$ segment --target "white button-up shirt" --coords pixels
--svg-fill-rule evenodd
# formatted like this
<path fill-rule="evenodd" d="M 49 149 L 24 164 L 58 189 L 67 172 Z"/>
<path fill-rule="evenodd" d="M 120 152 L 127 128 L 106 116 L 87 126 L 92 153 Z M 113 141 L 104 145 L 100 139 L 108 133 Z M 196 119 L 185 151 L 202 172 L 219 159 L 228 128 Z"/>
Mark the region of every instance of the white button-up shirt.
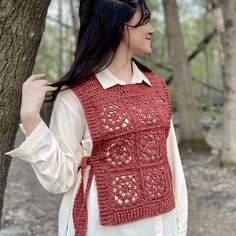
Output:
<path fill-rule="evenodd" d="M 42 119 L 28 137 L 21 122 L 19 125 L 26 137 L 25 141 L 18 147 L 4 154 L 19 158 L 30 163 L 39 181 L 46 190 L 54 194 L 64 193 L 59 212 L 58 223 L 58 236 L 74 236 L 74 228 L 72 215 L 73 203 L 81 181 L 81 173 L 77 171 L 81 163 L 82 157 L 91 155 L 92 147 L 93 144 L 84 112 L 81 104 L 77 96 L 73 93 L 71 89 L 68 89 L 59 93 L 54 103 L 49 128 Z M 87 236 L 186 236 L 187 232 L 188 204 L 187 191 L 186 184 L 172 120 L 171 121 L 169 135 L 167 141 L 167 150 L 168 158 L 172 173 L 176 207 L 167 213 L 152 217 L 121 225 L 113 226 L 105 226 L 100 224 L 99 219 L 99 211 L 95 178 L 93 178 L 87 201 L 88 203 L 88 225 Z M 98 80 L 104 89 L 109 88 L 118 84 L 125 86 L 126 82 L 118 79 L 107 68 L 95 75 Z M 140 83 L 144 82 L 151 86 L 151 84 L 147 77 L 140 71 L 134 62 L 132 62 L 133 72 L 132 83 Z M 85 175 L 85 184 L 88 177 L 88 171 L 90 167 L 88 165 Z"/>

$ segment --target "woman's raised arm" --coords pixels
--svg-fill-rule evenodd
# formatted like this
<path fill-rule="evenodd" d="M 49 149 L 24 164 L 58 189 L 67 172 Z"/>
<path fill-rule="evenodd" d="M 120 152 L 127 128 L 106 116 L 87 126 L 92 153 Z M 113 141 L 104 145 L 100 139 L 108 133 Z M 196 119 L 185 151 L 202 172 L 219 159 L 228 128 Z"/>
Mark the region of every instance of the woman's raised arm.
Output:
<path fill-rule="evenodd" d="M 85 126 L 85 119 L 81 104 L 78 99 L 70 89 L 59 92 L 54 103 L 49 128 L 40 117 L 40 121 L 30 134 L 28 136 L 22 123 L 20 127 L 26 136 L 26 140 L 17 148 L 5 153 L 10 156 L 19 158 L 32 164 L 35 173 L 38 179 L 45 189 L 53 193 L 60 193 L 67 192 L 73 185 L 76 180 L 77 175 L 83 153 L 81 142 L 84 134 Z"/>

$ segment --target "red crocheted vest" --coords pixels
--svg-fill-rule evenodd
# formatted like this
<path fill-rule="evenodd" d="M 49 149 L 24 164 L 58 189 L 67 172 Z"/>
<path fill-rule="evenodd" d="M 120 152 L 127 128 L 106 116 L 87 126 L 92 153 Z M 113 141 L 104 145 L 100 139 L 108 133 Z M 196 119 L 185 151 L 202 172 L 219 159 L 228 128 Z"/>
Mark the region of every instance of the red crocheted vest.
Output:
<path fill-rule="evenodd" d="M 166 141 L 169 133 L 171 114 L 171 104 L 166 84 L 164 80 L 158 75 L 153 72 L 143 72 L 146 77 L 150 80 L 152 86 L 142 83 L 119 85 L 104 89 L 94 75 L 90 77 L 80 85 L 71 87 L 72 91 L 78 96 L 84 110 L 93 144 L 91 155 L 83 157 L 81 165 L 81 183 L 77 194 L 74 200 L 73 213 L 73 218 L 76 236 L 85 236 L 87 229 L 87 198 L 93 176 L 95 177 L 98 195 L 99 212 L 100 222 L 103 225 L 118 225 L 161 214 L 169 211 L 175 207 L 174 195 L 172 183 L 172 176 L 167 156 Z M 89 173 L 87 185 L 84 193 L 84 172 L 87 165 L 91 166 Z"/>

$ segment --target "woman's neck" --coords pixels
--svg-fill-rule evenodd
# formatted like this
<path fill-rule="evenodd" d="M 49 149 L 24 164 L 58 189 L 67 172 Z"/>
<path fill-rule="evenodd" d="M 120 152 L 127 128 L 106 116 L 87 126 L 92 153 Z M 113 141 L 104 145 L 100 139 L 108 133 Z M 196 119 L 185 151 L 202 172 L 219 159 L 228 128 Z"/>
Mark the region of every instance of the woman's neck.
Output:
<path fill-rule="evenodd" d="M 133 74 L 132 59 L 132 55 L 127 54 L 127 50 L 121 47 L 118 47 L 118 48 L 111 63 L 108 67 L 109 70 L 117 79 L 122 80 L 128 83 L 130 83 L 132 80 Z"/>

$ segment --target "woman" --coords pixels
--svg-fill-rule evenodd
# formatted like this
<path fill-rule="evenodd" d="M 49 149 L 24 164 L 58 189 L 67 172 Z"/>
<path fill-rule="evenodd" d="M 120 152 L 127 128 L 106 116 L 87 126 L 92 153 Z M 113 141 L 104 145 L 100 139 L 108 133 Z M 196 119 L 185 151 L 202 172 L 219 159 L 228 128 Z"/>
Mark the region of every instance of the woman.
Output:
<path fill-rule="evenodd" d="M 20 126 L 26 136 L 26 140 L 17 148 L 6 153 L 11 156 L 20 158 L 31 163 L 37 177 L 44 188 L 53 193 L 64 193 L 59 213 L 59 236 L 107 236 L 184 236 L 187 232 L 187 192 L 183 170 L 178 150 L 173 124 L 171 118 L 171 106 L 166 84 L 159 76 L 132 57 L 151 55 L 151 39 L 153 32 L 153 26 L 149 23 L 150 13 L 144 0 L 137 1 L 113 0 L 98 0 L 94 1 L 80 1 L 80 28 L 74 62 L 67 74 L 57 82 L 51 85 L 45 78 L 43 74 L 33 75 L 25 81 L 23 85 Z M 41 118 L 39 112 L 43 102 L 46 91 L 54 91 L 57 95 L 53 109 L 49 129 Z"/>

